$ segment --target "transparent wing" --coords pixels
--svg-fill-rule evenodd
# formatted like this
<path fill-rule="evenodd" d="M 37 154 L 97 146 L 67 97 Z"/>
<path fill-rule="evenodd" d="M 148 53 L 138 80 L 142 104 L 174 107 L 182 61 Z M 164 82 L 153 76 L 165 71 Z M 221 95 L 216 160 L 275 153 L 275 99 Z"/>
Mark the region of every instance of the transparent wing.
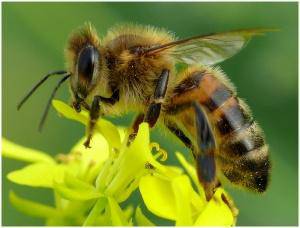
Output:
<path fill-rule="evenodd" d="M 222 33 L 200 36 L 190 38 L 176 41 L 166 44 L 150 48 L 145 51 L 149 54 L 154 54 L 160 52 L 164 50 L 169 49 L 172 56 L 180 62 L 184 62 L 188 64 L 195 64 L 200 63 L 206 65 L 212 65 L 220 62 L 225 60 L 229 58 L 240 51 L 248 42 L 253 36 L 257 35 L 261 35 L 268 31 L 272 31 L 269 29 L 250 29 L 248 30 L 240 30 Z"/>

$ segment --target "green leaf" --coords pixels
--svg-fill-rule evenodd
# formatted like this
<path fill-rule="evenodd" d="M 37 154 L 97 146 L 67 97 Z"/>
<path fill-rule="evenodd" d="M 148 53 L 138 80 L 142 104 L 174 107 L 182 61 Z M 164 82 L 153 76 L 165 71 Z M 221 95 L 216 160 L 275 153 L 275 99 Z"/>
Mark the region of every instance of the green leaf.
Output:
<path fill-rule="evenodd" d="M 145 216 L 140 208 L 141 207 L 138 207 L 136 208 L 135 219 L 138 226 L 155 226 L 155 224 L 153 223 Z"/>
<path fill-rule="evenodd" d="M 12 191 L 10 191 L 9 196 L 10 201 L 14 207 L 15 207 L 20 211 L 30 216 L 36 217 L 47 218 L 57 218 L 62 216 L 61 212 L 52 207 L 48 206 L 22 198 L 18 196 Z"/>
<path fill-rule="evenodd" d="M 213 197 L 208 203 L 202 212 L 197 219 L 194 225 L 199 226 L 233 226 L 235 221 L 235 217 L 234 219 L 231 209 L 228 206 L 222 199 L 222 194 L 225 194 L 224 190 L 220 188 L 218 188 L 215 193 Z"/>
<path fill-rule="evenodd" d="M 55 163 L 54 159 L 52 157 L 41 151 L 21 146 L 14 143 L 4 138 L 2 138 L 2 156 L 13 159 L 28 162 L 34 162 L 32 163 L 41 162 L 53 164 Z"/>
<path fill-rule="evenodd" d="M 84 226 L 90 226 L 97 225 L 96 222 L 99 216 L 102 212 L 106 206 L 108 201 L 106 197 L 102 197 L 98 199 L 91 211 L 87 217 L 83 225 Z"/>
<path fill-rule="evenodd" d="M 59 182 L 63 182 L 64 177 L 64 173 L 66 168 L 64 165 L 59 165 L 44 163 L 35 163 L 27 166 L 19 170 L 14 171 L 10 172 L 7 176 L 8 179 L 13 182 L 21 185 L 25 185 L 35 187 L 39 187 L 52 188 L 53 186 L 53 181 L 55 180 Z"/>
<path fill-rule="evenodd" d="M 121 141 L 119 133 L 117 127 L 108 121 L 102 118 L 100 118 L 97 122 L 96 126 L 96 130 L 98 130 L 105 138 L 108 141 L 109 145 L 115 148 L 119 149 L 121 145 Z M 87 112 L 83 110 L 79 113 L 78 113 L 72 108 L 68 105 L 61 101 L 57 100 L 52 100 L 52 104 L 57 111 L 66 118 L 78 121 L 84 124 L 86 126 L 89 120 L 89 116 Z"/>
<path fill-rule="evenodd" d="M 86 189 L 79 189 L 69 188 L 65 185 L 64 184 L 54 183 L 54 188 L 57 192 L 59 194 L 64 198 L 72 201 L 85 201 L 99 198 L 103 196 L 104 195 L 100 193 L 92 190 Z"/>

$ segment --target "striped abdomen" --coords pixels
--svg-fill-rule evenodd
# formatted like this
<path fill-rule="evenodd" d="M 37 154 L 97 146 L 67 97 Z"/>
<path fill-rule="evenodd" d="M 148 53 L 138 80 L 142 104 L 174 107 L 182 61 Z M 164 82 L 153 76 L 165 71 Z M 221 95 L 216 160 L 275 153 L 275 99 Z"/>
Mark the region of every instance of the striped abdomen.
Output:
<path fill-rule="evenodd" d="M 246 187 L 253 190 L 261 192 L 265 191 L 267 186 L 270 164 L 268 154 L 268 147 L 265 142 L 261 129 L 252 118 L 249 108 L 244 102 L 237 97 L 234 89 L 223 74 L 217 71 L 209 69 L 195 69 L 186 71 L 183 79 L 174 89 L 166 108 L 168 113 L 175 116 L 177 120 L 181 122 L 182 131 L 187 133 L 190 137 L 195 138 L 195 133 L 194 112 L 191 106 L 191 102 L 197 101 L 205 108 L 219 148 L 216 152 L 216 161 L 219 168 L 228 179 L 235 184 Z M 191 143 L 195 140 L 191 138 Z"/>

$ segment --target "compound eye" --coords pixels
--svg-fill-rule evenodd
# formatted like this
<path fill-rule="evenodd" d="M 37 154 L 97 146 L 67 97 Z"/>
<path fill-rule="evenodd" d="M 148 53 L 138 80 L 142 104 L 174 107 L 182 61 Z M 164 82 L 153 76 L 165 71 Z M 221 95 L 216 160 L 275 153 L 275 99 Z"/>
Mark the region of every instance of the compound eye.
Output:
<path fill-rule="evenodd" d="M 84 78 L 84 79 L 89 81 L 90 82 L 92 80 L 95 67 L 99 60 L 99 54 L 98 50 L 94 47 L 90 46 L 87 46 L 81 51 L 78 60 L 78 71 L 79 77 Z"/>

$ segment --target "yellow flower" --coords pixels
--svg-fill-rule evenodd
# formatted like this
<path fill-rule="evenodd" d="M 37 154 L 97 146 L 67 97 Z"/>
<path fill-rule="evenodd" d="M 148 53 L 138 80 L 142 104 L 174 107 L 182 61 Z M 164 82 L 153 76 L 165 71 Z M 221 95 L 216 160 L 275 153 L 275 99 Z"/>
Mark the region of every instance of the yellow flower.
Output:
<path fill-rule="evenodd" d="M 47 225 L 116 225 L 120 226 L 137 225 L 143 226 L 154 225 L 143 213 L 138 205 L 123 207 L 119 205 L 128 200 L 132 193 L 139 189 L 143 200 L 140 205 L 144 202 L 148 210 L 159 217 L 174 221 L 174 225 L 208 225 L 229 226 L 235 224 L 236 210 L 231 200 L 224 190 L 219 187 L 211 201 L 206 202 L 202 187 L 198 183 L 194 167 L 189 164 L 180 153 L 176 153 L 177 157 L 187 173 L 181 167 L 167 166 L 162 164 L 156 160 L 162 154 L 158 153 L 153 155 L 153 149 L 158 149 L 158 144 L 150 143 L 148 123 L 141 123 L 136 139 L 127 147 L 127 133 L 125 129 L 117 127 L 105 119 L 100 119 L 97 123 L 96 132 L 91 143 L 92 148 L 86 149 L 83 145 L 84 137 L 72 148 L 68 154 L 60 154 L 55 159 L 43 152 L 21 146 L 4 139 L 2 141 L 2 156 L 28 162 L 29 164 L 23 168 L 9 173 L 7 178 L 15 183 L 32 187 L 40 187 L 53 189 L 55 196 L 55 206 L 50 206 L 24 199 L 12 192 L 10 196 L 11 203 L 17 208 L 28 215 L 45 218 Z M 72 108 L 60 101 L 53 101 L 54 106 L 60 114 L 67 118 L 87 124 L 88 116 L 87 112 L 76 113 Z M 191 179 L 197 187 L 196 191 L 192 186 Z"/>
<path fill-rule="evenodd" d="M 172 178 L 166 178 L 160 175 L 155 174 L 145 176 L 141 179 L 139 188 L 143 198 L 144 202 L 149 210 L 157 216 L 171 220 L 173 220 L 177 226 L 230 226 L 235 224 L 236 218 L 238 212 L 228 194 L 221 188 L 217 189 L 212 199 L 208 202 L 206 201 L 204 192 L 197 179 L 194 167 L 188 163 L 180 153 L 176 153 L 177 157 L 186 170 L 189 176 L 185 174 L 179 174 Z M 196 192 L 191 184 L 190 177 L 194 183 L 198 188 Z"/>

